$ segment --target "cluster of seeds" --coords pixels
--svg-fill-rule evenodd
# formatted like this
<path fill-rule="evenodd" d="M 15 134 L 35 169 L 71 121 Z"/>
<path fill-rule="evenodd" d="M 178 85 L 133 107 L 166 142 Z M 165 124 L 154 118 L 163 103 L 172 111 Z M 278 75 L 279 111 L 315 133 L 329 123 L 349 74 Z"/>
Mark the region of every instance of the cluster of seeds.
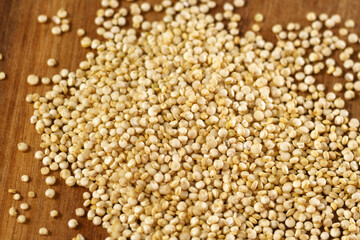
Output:
<path fill-rule="evenodd" d="M 297 23 L 289 23 L 286 27 L 276 24 L 272 29 L 278 39 L 276 43 L 268 42 L 258 33 L 263 16 L 256 13 L 251 31 L 239 36 L 240 15 L 234 12 L 235 7 L 244 7 L 244 0 L 236 0 L 223 6 L 224 11 L 213 16 L 208 12 L 217 6 L 215 2 L 193 0 L 173 2 L 166 0 L 157 5 L 131 3 L 130 9 L 120 8 L 118 0 L 102 0 L 95 21 L 97 32 L 105 41 L 85 37 L 80 41 L 83 47 L 97 50 L 88 53 L 76 73 L 64 70 L 52 78 L 55 87 L 43 96 L 32 94 L 27 97 L 27 102 L 33 102 L 35 110 L 31 120 L 41 137 L 41 149 L 35 155 L 44 165 L 40 172 L 45 175 L 58 170 L 68 186 L 80 185 L 89 189 L 84 195 L 84 207 L 90 207 L 86 217 L 95 224 L 106 228 L 110 235 L 109 239 L 177 239 L 181 240 L 220 239 L 333 239 L 350 240 L 360 238 L 360 182 L 359 119 L 350 118 L 344 101 L 353 99 L 360 88 L 360 62 L 354 61 L 355 49 L 349 45 L 359 43 L 359 36 L 349 32 L 355 25 L 354 20 L 346 20 L 344 27 L 337 29 L 342 20 L 339 15 L 309 13 L 306 17 L 311 23 L 304 27 Z M 337 83 L 332 87 L 338 92 L 345 90 L 344 99 L 317 83 L 316 76 L 323 70 L 334 77 L 345 78 L 346 84 Z M 164 11 L 165 15 L 162 21 L 150 22 L 141 14 L 153 10 L 157 12 Z M 67 223 L 70 228 L 76 228 L 78 223 L 74 218 Z M 27 81 L 35 86 L 40 80 L 32 77 Z M 78 208 L 75 215 L 82 216 L 86 213 Z M 55 193 L 47 189 L 47 197 L 54 197 Z M 24 215 L 19 215 L 18 222 L 25 222 Z M 55 183 L 52 178 L 47 178 L 47 185 Z M 16 215 L 16 209 L 10 209 L 10 215 Z M 124 29 L 128 21 L 133 28 Z M 334 57 L 338 52 L 341 65 Z M 51 212 L 51 217 L 56 217 L 58 212 Z"/>
<path fill-rule="evenodd" d="M 63 33 L 68 32 L 70 29 L 70 22 L 68 18 L 68 12 L 64 9 L 62 8 L 58 10 L 56 15 L 51 18 L 52 22 L 56 24 L 51 29 L 51 33 L 54 35 L 59 35 Z M 43 15 L 39 15 L 37 19 L 39 23 L 47 23 L 48 21 L 48 16 L 41 14 Z"/>
<path fill-rule="evenodd" d="M 27 218 L 24 214 L 18 215 L 16 207 L 11 207 L 9 210 L 9 215 L 13 217 L 17 217 L 17 223 L 27 223 Z M 12 194 L 15 201 L 20 201 L 22 198 L 20 194 L 18 193 L 16 189 L 9 189 L 8 192 Z M 47 176 L 45 180 L 46 185 L 51 186 L 56 183 L 56 177 L 52 176 Z M 17 145 L 19 152 L 26 152 L 29 148 L 28 144 L 22 142 Z M 45 196 L 50 199 L 53 199 L 56 195 L 55 190 L 49 188 L 45 192 Z M 24 202 L 19 205 L 20 210 L 26 211 L 29 210 L 30 206 L 28 203 Z M 77 217 L 78 216 L 80 217 L 85 215 L 85 210 L 82 208 L 77 208 L 75 212 Z M 42 175 L 47 175 L 50 173 L 50 169 L 55 171 L 55 169 L 51 167 L 49 168 L 45 167 L 41 169 Z M 44 153 L 38 150 L 35 154 L 35 158 L 44 160 Z M 48 229 L 44 227 L 39 229 L 39 235 L 49 235 Z M 72 219 L 69 222 L 69 228 L 76 228 L 78 224 L 76 220 Z M 31 180 L 28 175 L 22 175 L 20 179 L 22 182 L 27 183 Z M 50 210 L 50 217 L 54 218 L 58 217 L 59 214 L 57 210 Z M 34 198 L 36 194 L 32 191 L 29 191 L 27 195 L 30 198 Z M 78 234 L 76 239 L 80 240 L 85 239 L 81 234 Z"/>

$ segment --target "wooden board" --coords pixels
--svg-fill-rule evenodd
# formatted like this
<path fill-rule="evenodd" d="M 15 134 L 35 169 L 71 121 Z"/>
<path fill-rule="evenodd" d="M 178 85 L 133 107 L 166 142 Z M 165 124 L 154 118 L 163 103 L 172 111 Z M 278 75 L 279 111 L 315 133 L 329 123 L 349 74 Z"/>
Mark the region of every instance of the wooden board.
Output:
<path fill-rule="evenodd" d="M 74 209 L 83 205 L 82 195 L 84 189 L 77 187 L 70 188 L 59 180 L 54 188 L 57 192 L 56 198 L 51 200 L 44 197 L 44 192 L 47 187 L 44 182 L 45 177 L 40 174 L 42 163 L 33 157 L 35 151 L 39 149 L 40 138 L 29 121 L 33 111 L 32 105 L 25 103 L 25 96 L 30 93 L 37 92 L 43 92 L 51 86 L 29 86 L 26 82 L 27 75 L 32 74 L 50 77 L 64 68 L 74 71 L 81 60 L 85 58 L 86 51 L 80 47 L 79 39 L 76 34 L 76 29 L 85 28 L 89 36 L 96 37 L 94 19 L 96 10 L 100 5 L 98 0 L 0 0 L 0 51 L 4 56 L 4 60 L 0 62 L 0 71 L 4 71 L 8 76 L 5 81 L 0 81 L 0 208 L 3 212 L 0 216 L 0 239 L 8 240 L 13 239 L 17 240 L 46 239 L 37 234 L 40 227 L 47 227 L 52 234 L 47 239 L 70 239 L 80 233 L 88 239 L 104 239 L 107 235 L 106 231 L 100 227 L 96 227 L 84 217 L 78 218 L 80 225 L 77 230 L 70 230 L 67 225 L 68 220 L 75 217 Z M 270 31 L 272 25 L 278 23 L 296 22 L 305 23 L 305 16 L 308 11 L 323 12 L 330 14 L 339 13 L 343 19 L 352 18 L 357 20 L 360 9 L 360 1 L 348 0 L 337 1 L 333 0 L 248 0 L 246 7 L 238 10 L 243 19 L 240 25 L 242 33 L 251 27 L 253 20 L 253 15 L 258 12 L 264 15 L 265 21 L 262 25 L 262 31 L 267 39 L 275 39 Z M 62 7 L 69 11 L 71 22 L 71 32 L 56 37 L 50 33 L 52 24 L 41 24 L 37 22 L 37 16 L 42 13 L 52 17 Z M 8 216 L 8 209 L 12 206 L 19 208 L 20 202 L 28 202 L 32 208 L 24 213 L 28 219 L 27 224 L 17 224 L 16 218 Z M 356 106 L 360 101 L 357 96 L 355 101 L 349 102 L 348 107 L 353 116 L 360 117 L 360 110 Z M 17 202 L 12 199 L 12 195 L 7 193 L 8 188 L 15 188 L 20 192 L 23 198 Z M 17 142 L 27 142 L 31 148 L 28 153 L 21 153 L 17 151 Z M 58 60 L 59 66 L 55 68 L 49 68 L 46 64 L 47 59 L 52 57 Z M 332 85 L 334 81 L 343 81 L 322 76 L 319 79 L 327 85 Z M 60 211 L 60 217 L 56 219 L 51 219 L 48 212 L 53 209 Z M 22 183 L 19 178 L 24 174 L 30 175 L 31 179 L 30 183 Z M 36 191 L 37 197 L 32 199 L 27 197 L 27 191 Z M 152 14 L 148 14 L 146 19 L 159 18 L 159 16 Z M 359 33 L 360 23 L 354 30 Z"/>

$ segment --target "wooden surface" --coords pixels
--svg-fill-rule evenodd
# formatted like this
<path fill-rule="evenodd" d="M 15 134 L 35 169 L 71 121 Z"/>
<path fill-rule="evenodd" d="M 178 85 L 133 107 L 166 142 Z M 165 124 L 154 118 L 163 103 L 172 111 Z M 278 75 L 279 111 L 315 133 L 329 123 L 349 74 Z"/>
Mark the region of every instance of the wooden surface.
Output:
<path fill-rule="evenodd" d="M 3 213 L 0 216 L 0 239 L 7 240 L 14 239 L 18 240 L 41 239 L 70 239 L 80 233 L 88 239 L 104 239 L 107 235 L 106 231 L 100 227 L 96 227 L 84 217 L 78 218 L 80 225 L 77 230 L 70 230 L 67 226 L 67 221 L 75 216 L 74 209 L 83 205 L 82 195 L 84 189 L 77 187 L 70 188 L 59 180 L 54 188 L 58 193 L 56 199 L 49 200 L 44 197 L 44 192 L 47 187 L 44 182 L 45 177 L 40 174 L 41 162 L 33 158 L 34 152 L 39 149 L 40 138 L 29 121 L 33 111 L 32 105 L 25 103 L 26 94 L 37 92 L 43 92 L 51 86 L 29 86 L 26 82 L 26 75 L 33 74 L 50 77 L 64 68 L 74 71 L 81 60 L 85 58 L 86 51 L 80 47 L 79 39 L 76 35 L 76 28 L 85 28 L 89 36 L 96 36 L 95 32 L 96 28 L 94 22 L 95 11 L 99 6 L 99 0 L 0 0 L 0 51 L 4 56 L 4 60 L 0 62 L 0 71 L 4 71 L 8 76 L 5 81 L 0 81 L 0 208 Z M 339 13 L 343 19 L 350 18 L 357 20 L 360 10 L 360 1 L 350 0 L 337 1 L 333 0 L 248 0 L 246 6 L 238 11 L 242 16 L 241 33 L 250 28 L 255 13 L 260 12 L 265 16 L 265 22 L 261 24 L 263 33 L 267 39 L 275 39 L 270 32 L 271 25 L 278 23 L 296 22 L 305 23 L 305 15 L 308 11 L 323 12 L 330 14 Z M 41 24 L 36 21 L 38 14 L 55 15 L 57 10 L 62 7 L 69 11 L 71 22 L 71 32 L 56 37 L 50 33 L 52 24 Z M 12 206 L 18 208 L 21 202 L 28 202 L 32 208 L 24 213 L 28 219 L 27 224 L 17 224 L 16 218 L 8 216 L 8 209 Z M 348 107 L 353 116 L 360 117 L 360 112 L 356 106 L 360 101 L 358 96 L 355 101 L 349 102 Z M 16 146 L 18 142 L 27 142 L 31 148 L 28 153 L 19 153 Z M 7 193 L 8 188 L 16 188 L 22 196 L 21 201 L 14 201 L 11 195 Z M 59 60 L 59 66 L 55 68 L 49 68 L 46 64 L 46 60 L 51 57 Z M 47 227 L 51 233 L 49 237 L 38 236 L 39 227 Z M 343 81 L 322 76 L 320 81 L 328 85 L 332 85 L 334 81 Z M 60 213 L 60 217 L 56 219 L 51 219 L 48 212 L 53 209 L 57 209 Z M 19 178 L 24 174 L 30 175 L 31 179 L 30 183 L 22 183 Z M 27 191 L 36 191 L 37 197 L 32 199 L 27 197 Z M 158 16 L 152 14 L 147 14 L 147 20 Z M 360 23 L 354 30 L 359 33 Z"/>

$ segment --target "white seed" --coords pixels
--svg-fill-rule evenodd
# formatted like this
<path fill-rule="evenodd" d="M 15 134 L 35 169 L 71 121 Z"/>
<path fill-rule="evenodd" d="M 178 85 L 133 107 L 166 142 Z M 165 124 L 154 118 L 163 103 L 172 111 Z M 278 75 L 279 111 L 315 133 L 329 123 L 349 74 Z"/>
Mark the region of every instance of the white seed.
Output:
<path fill-rule="evenodd" d="M 27 144 L 23 142 L 20 143 L 19 144 L 18 142 L 17 147 L 20 152 L 24 152 L 28 151 L 29 148 Z"/>
<path fill-rule="evenodd" d="M 58 211 L 56 210 L 51 210 L 50 213 L 50 217 L 55 218 L 58 216 Z"/>
<path fill-rule="evenodd" d="M 233 3 L 235 7 L 240 7 L 238 8 L 243 7 L 244 7 L 245 3 L 245 0 L 233 0 Z"/>
<path fill-rule="evenodd" d="M 25 223 L 26 221 L 26 217 L 23 215 L 19 215 L 17 218 L 17 222 L 20 223 Z"/>
<path fill-rule="evenodd" d="M 85 210 L 82 208 L 76 208 L 75 211 L 76 216 L 79 216 L 80 217 L 85 215 Z"/>
<path fill-rule="evenodd" d="M 20 209 L 24 210 L 28 210 L 29 208 L 29 204 L 27 203 L 23 203 L 20 205 Z"/>
<path fill-rule="evenodd" d="M 62 31 L 60 27 L 59 26 L 55 26 L 51 28 L 51 33 L 54 35 L 60 35 Z"/>
<path fill-rule="evenodd" d="M 4 72 L 0 72 L 0 81 L 4 80 L 6 78 L 6 74 Z"/>
<path fill-rule="evenodd" d="M 36 192 L 30 191 L 28 193 L 28 197 L 30 198 L 34 198 L 36 196 L 35 193 Z"/>
<path fill-rule="evenodd" d="M 50 185 L 50 186 L 55 184 L 56 182 L 56 177 L 52 176 L 47 176 L 45 181 L 46 185 Z"/>
<path fill-rule="evenodd" d="M 70 219 L 68 222 L 68 227 L 72 229 L 75 229 L 78 225 L 78 224 L 77 220 L 73 219 Z"/>
<path fill-rule="evenodd" d="M 45 192 L 45 196 L 51 199 L 55 197 L 56 193 L 55 190 L 51 189 L 47 189 Z"/>
<path fill-rule="evenodd" d="M 29 75 L 27 78 L 27 83 L 30 85 L 37 85 L 39 82 L 39 77 L 35 75 Z"/>
<path fill-rule="evenodd" d="M 57 15 L 59 18 L 66 18 L 68 14 L 66 10 L 62 8 L 58 10 Z"/>
<path fill-rule="evenodd" d="M 86 33 L 84 29 L 80 28 L 77 30 L 77 36 L 81 37 L 85 35 Z"/>
<path fill-rule="evenodd" d="M 57 65 L 57 61 L 53 58 L 51 58 L 47 60 L 47 64 L 49 67 L 53 67 Z"/>
<path fill-rule="evenodd" d="M 39 23 L 46 23 L 48 19 L 49 18 L 45 15 L 39 15 L 37 19 Z"/>
<path fill-rule="evenodd" d="M 17 216 L 17 212 L 15 208 L 13 207 L 12 206 L 9 210 L 9 215 L 15 217 Z"/>
<path fill-rule="evenodd" d="M 47 85 L 51 83 L 51 79 L 47 77 L 42 77 L 41 79 L 41 83 L 45 85 Z"/>
<path fill-rule="evenodd" d="M 88 37 L 86 37 L 81 40 L 81 45 L 83 48 L 87 48 L 91 46 L 91 42 L 92 42 L 90 38 Z"/>
<path fill-rule="evenodd" d="M 255 14 L 254 18 L 255 22 L 262 22 L 264 19 L 263 15 L 260 13 L 256 13 L 258 14 Z"/>
<path fill-rule="evenodd" d="M 146 12 L 150 11 L 151 7 L 151 5 L 147 2 L 143 2 L 140 6 L 142 12 Z"/>
<path fill-rule="evenodd" d="M 29 176 L 27 175 L 22 175 L 21 177 L 21 181 L 26 183 L 29 182 Z"/>
<path fill-rule="evenodd" d="M 60 27 L 62 32 L 68 32 L 70 29 L 70 25 L 68 24 L 61 24 L 61 26 Z"/>
<path fill-rule="evenodd" d="M 21 199 L 21 195 L 17 193 L 15 193 L 13 197 L 13 199 L 17 201 Z"/>
<path fill-rule="evenodd" d="M 49 233 L 48 229 L 44 227 L 43 227 L 39 229 L 39 234 L 42 235 L 47 236 Z"/>

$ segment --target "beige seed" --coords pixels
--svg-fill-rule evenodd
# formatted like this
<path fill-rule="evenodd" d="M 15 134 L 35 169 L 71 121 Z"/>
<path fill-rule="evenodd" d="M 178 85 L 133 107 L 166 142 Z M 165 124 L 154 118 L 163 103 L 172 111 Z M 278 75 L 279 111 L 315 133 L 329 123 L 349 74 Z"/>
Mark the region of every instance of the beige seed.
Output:
<path fill-rule="evenodd" d="M 21 142 L 17 144 L 18 151 L 23 152 L 24 152 L 28 151 L 29 148 L 27 144 L 23 142 Z"/>
<path fill-rule="evenodd" d="M 33 191 L 29 191 L 28 194 L 29 199 L 30 198 L 34 198 L 35 197 L 35 193 Z"/>
<path fill-rule="evenodd" d="M 316 14 L 313 12 L 309 12 L 308 14 L 307 12 L 306 19 L 309 21 L 315 21 L 316 19 Z"/>
<path fill-rule="evenodd" d="M 68 24 L 61 24 L 60 27 L 62 32 L 68 32 L 70 29 L 70 25 Z"/>
<path fill-rule="evenodd" d="M 24 210 L 28 210 L 29 208 L 29 204 L 27 203 L 23 203 L 20 205 L 20 209 Z"/>
<path fill-rule="evenodd" d="M 47 85 L 51 83 L 51 79 L 47 77 L 42 77 L 41 79 L 41 83 L 45 85 Z"/>
<path fill-rule="evenodd" d="M 49 67 L 53 67 L 57 65 L 57 61 L 53 58 L 49 58 L 47 61 L 47 64 Z"/>
<path fill-rule="evenodd" d="M 59 26 L 55 26 L 51 28 L 51 33 L 54 35 L 60 35 L 62 31 L 60 27 Z"/>
<path fill-rule="evenodd" d="M 8 191 L 8 193 L 15 194 L 16 192 L 16 190 L 15 189 L 9 188 Z"/>
<path fill-rule="evenodd" d="M 245 5 L 245 0 L 233 0 L 233 2 L 234 6 L 240 8 L 240 7 L 244 7 Z"/>
<path fill-rule="evenodd" d="M 4 72 L 0 72 L 0 81 L 7 79 L 6 78 L 6 74 Z"/>
<path fill-rule="evenodd" d="M 9 215 L 13 217 L 16 217 L 17 216 L 17 212 L 15 208 L 16 207 L 11 207 L 9 210 Z"/>
<path fill-rule="evenodd" d="M 21 199 L 21 195 L 17 193 L 15 193 L 13 197 L 14 200 L 17 201 Z"/>
<path fill-rule="evenodd" d="M 38 84 L 39 82 L 39 77 L 35 75 L 29 75 L 27 78 L 27 82 L 29 85 L 33 85 L 33 86 Z"/>
<path fill-rule="evenodd" d="M 43 227 L 39 229 L 39 234 L 42 235 L 47 236 L 49 233 L 48 229 L 44 227 Z"/>
<path fill-rule="evenodd" d="M 63 8 L 62 8 L 58 10 L 57 15 L 59 18 L 66 18 L 68 14 L 66 10 Z"/>
<path fill-rule="evenodd" d="M 26 217 L 23 215 L 19 215 L 17 218 L 17 222 L 20 223 L 25 223 L 26 221 Z"/>
<path fill-rule="evenodd" d="M 254 18 L 255 22 L 262 22 L 264 19 L 263 15 L 260 13 L 256 13 L 258 14 L 255 14 Z"/>
<path fill-rule="evenodd" d="M 77 36 L 81 37 L 85 35 L 86 33 L 84 29 L 80 28 L 77 30 Z"/>
<path fill-rule="evenodd" d="M 46 177 L 45 181 L 46 185 L 50 186 L 55 184 L 56 182 L 56 178 L 53 176 L 49 176 L 47 177 Z"/>
<path fill-rule="evenodd" d="M 50 217 L 55 218 L 58 216 L 58 211 L 56 210 L 51 210 L 50 213 Z"/>
<path fill-rule="evenodd" d="M 340 83 L 335 83 L 333 86 L 333 88 L 335 92 L 339 92 L 343 89 L 343 85 Z M 359 89 L 360 87 L 360 82 L 359 84 Z"/>
<path fill-rule="evenodd" d="M 40 170 L 42 175 L 46 175 L 50 173 L 50 169 L 47 167 L 42 167 Z"/>
<path fill-rule="evenodd" d="M 76 216 L 79 216 L 80 217 L 85 215 L 85 210 L 82 208 L 76 208 L 75 211 Z"/>
<path fill-rule="evenodd" d="M 78 224 L 77 220 L 73 219 L 70 219 L 68 222 L 68 227 L 72 229 L 75 229 L 78 225 Z"/>
<path fill-rule="evenodd" d="M 91 39 L 88 37 L 86 37 L 81 40 L 81 45 L 83 48 L 87 48 L 91 46 Z"/>
<path fill-rule="evenodd" d="M 21 181 L 26 183 L 29 182 L 29 176 L 25 175 L 22 175 L 21 177 Z"/>
<path fill-rule="evenodd" d="M 48 19 L 49 18 L 45 15 L 39 15 L 37 19 L 39 23 L 46 23 Z"/>
<path fill-rule="evenodd" d="M 51 199 L 55 197 L 56 193 L 55 194 L 55 190 L 51 189 L 47 189 L 45 192 L 45 196 Z"/>

